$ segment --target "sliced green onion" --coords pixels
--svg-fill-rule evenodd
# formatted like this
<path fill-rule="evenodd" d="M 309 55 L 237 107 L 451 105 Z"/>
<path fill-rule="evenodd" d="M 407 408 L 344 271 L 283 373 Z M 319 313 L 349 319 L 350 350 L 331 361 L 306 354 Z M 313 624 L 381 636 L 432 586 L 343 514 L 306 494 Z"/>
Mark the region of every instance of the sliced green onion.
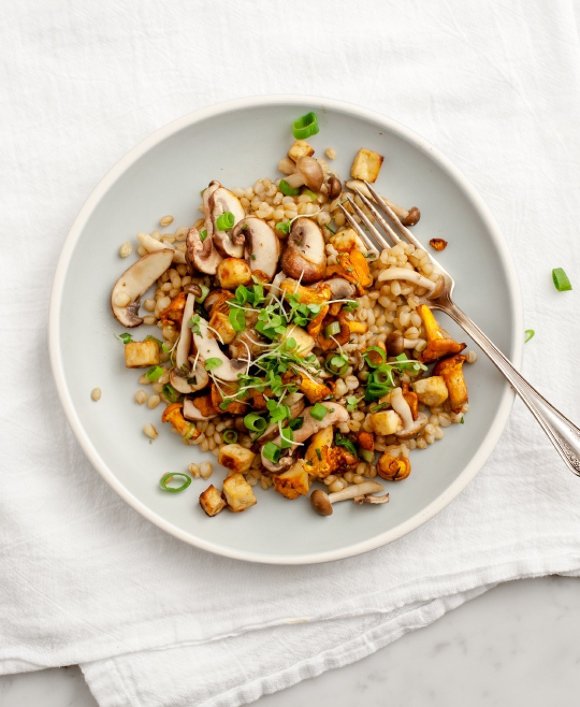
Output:
<path fill-rule="evenodd" d="M 316 403 L 310 410 L 310 415 L 315 419 L 319 421 L 323 420 L 326 415 L 328 414 L 329 410 L 328 408 L 320 403 Z"/>
<path fill-rule="evenodd" d="M 235 223 L 235 217 L 233 213 L 229 211 L 224 211 L 216 220 L 216 227 L 218 231 L 224 231 L 232 229 Z"/>
<path fill-rule="evenodd" d="M 535 330 L 531 329 L 527 329 L 524 333 L 525 337 L 524 342 L 525 344 L 533 338 L 535 334 Z"/>
<path fill-rule="evenodd" d="M 325 327 L 325 336 L 328 338 L 335 336 L 340 333 L 341 328 L 339 321 L 334 321 Z"/>
<path fill-rule="evenodd" d="M 563 268 L 556 268 L 552 270 L 552 277 L 555 288 L 560 292 L 572 290 L 572 286 L 568 277 Z"/>
<path fill-rule="evenodd" d="M 264 458 L 276 464 L 279 460 L 281 455 L 281 447 L 274 443 L 270 441 L 265 444 L 262 451 Z"/>
<path fill-rule="evenodd" d="M 247 429 L 253 432 L 262 432 L 266 429 L 267 425 L 265 418 L 261 416 L 257 413 L 248 413 L 244 418 L 244 424 Z"/>
<path fill-rule="evenodd" d="M 332 222 L 330 222 L 330 223 L 326 225 L 326 227 L 332 234 L 336 234 L 337 230 L 337 226 Z"/>
<path fill-rule="evenodd" d="M 208 234 L 206 229 L 202 229 L 199 233 L 200 238 L 201 242 L 204 242 L 207 237 Z"/>
<path fill-rule="evenodd" d="M 361 398 L 359 398 L 355 397 L 357 396 L 351 395 L 346 398 L 346 403 L 347 403 L 346 407 L 347 411 L 351 412 L 355 411 Z"/>
<path fill-rule="evenodd" d="M 231 307 L 229 314 L 229 321 L 232 327 L 236 333 L 244 331 L 246 327 L 246 323 L 245 314 L 243 310 L 235 307 Z"/>
<path fill-rule="evenodd" d="M 293 135 L 296 139 L 303 140 L 319 132 L 319 127 L 316 113 L 311 111 L 295 120 L 292 124 L 292 129 Z"/>
<path fill-rule="evenodd" d="M 158 381 L 165 371 L 164 367 L 160 366 L 154 366 L 149 369 L 145 375 L 148 381 L 154 383 Z"/>
<path fill-rule="evenodd" d="M 162 393 L 164 397 L 168 402 L 173 403 L 177 402 L 180 398 L 180 393 L 174 388 L 169 384 L 165 384 L 162 389 Z"/>
<path fill-rule="evenodd" d="M 207 371 L 212 371 L 221 366 L 223 363 L 222 359 L 215 357 L 210 357 L 204 361 L 204 366 Z"/>
<path fill-rule="evenodd" d="M 305 187 L 302 191 L 302 195 L 304 195 L 311 199 L 312 201 L 316 201 L 318 197 L 318 195 L 313 191 Z"/>
<path fill-rule="evenodd" d="M 358 453 L 361 459 L 366 462 L 371 464 L 374 460 L 374 452 L 370 450 L 364 449 L 359 449 Z"/>
<path fill-rule="evenodd" d="M 280 191 L 286 196 L 297 196 L 300 192 L 300 188 L 294 188 L 289 185 L 287 181 L 282 179 L 279 183 L 278 187 Z"/>
<path fill-rule="evenodd" d="M 332 354 L 325 360 L 325 367 L 328 371 L 334 375 L 344 375 L 348 367 L 348 358 L 341 354 Z"/>
<path fill-rule="evenodd" d="M 189 487 L 191 483 L 191 477 L 182 473 L 169 472 L 163 475 L 160 480 L 159 485 L 162 490 L 171 493 L 180 493 Z M 170 484 L 175 481 L 181 481 L 180 486 L 170 486 Z"/>
<path fill-rule="evenodd" d="M 292 430 L 288 427 L 286 427 L 281 430 L 281 440 L 280 445 L 281 449 L 286 449 L 291 447 L 294 439 Z"/>
<path fill-rule="evenodd" d="M 382 348 L 378 346 L 371 346 L 363 352 L 363 357 L 368 366 L 372 368 L 377 368 L 386 362 L 386 351 Z"/>
<path fill-rule="evenodd" d="M 289 420 L 288 425 L 292 431 L 299 429 L 303 426 L 304 418 L 302 417 L 299 417 Z"/>
<path fill-rule="evenodd" d="M 370 401 L 376 400 L 387 394 L 392 388 L 385 384 L 380 384 L 372 381 L 366 386 L 365 393 L 365 400 Z"/>
<path fill-rule="evenodd" d="M 205 285 L 201 284 L 202 285 L 199 285 L 201 291 L 201 295 L 200 296 L 195 298 L 198 303 L 201 304 L 204 302 L 210 290 L 208 289 L 210 288 Z"/>
<path fill-rule="evenodd" d="M 133 341 L 133 338 L 131 334 L 125 332 L 118 335 L 118 337 L 122 342 L 125 345 Z"/>
<path fill-rule="evenodd" d="M 280 222 L 276 224 L 275 229 L 279 232 L 285 235 L 288 235 L 290 231 L 291 226 L 290 225 L 290 221 L 288 220 L 289 221 Z"/>
<path fill-rule="evenodd" d="M 199 335 L 201 334 L 200 321 L 200 316 L 198 315 L 193 315 L 190 319 L 188 323 L 188 325 L 194 333 Z"/>
<path fill-rule="evenodd" d="M 392 385 L 393 381 L 392 370 L 390 364 L 383 364 L 375 369 L 369 377 L 371 381 L 380 385 L 385 384 Z"/>
<path fill-rule="evenodd" d="M 340 434 L 342 433 L 336 432 L 334 441 L 337 446 L 342 446 L 348 451 L 355 456 L 357 456 L 357 451 L 355 446 L 353 442 L 347 436 Z"/>
<path fill-rule="evenodd" d="M 359 306 L 359 302 L 355 300 L 349 300 L 344 306 L 345 311 L 350 312 L 354 312 Z"/>
<path fill-rule="evenodd" d="M 235 430 L 231 429 L 226 429 L 222 434 L 222 439 L 225 443 L 229 444 L 233 444 L 237 442 L 238 438 L 238 434 Z"/>

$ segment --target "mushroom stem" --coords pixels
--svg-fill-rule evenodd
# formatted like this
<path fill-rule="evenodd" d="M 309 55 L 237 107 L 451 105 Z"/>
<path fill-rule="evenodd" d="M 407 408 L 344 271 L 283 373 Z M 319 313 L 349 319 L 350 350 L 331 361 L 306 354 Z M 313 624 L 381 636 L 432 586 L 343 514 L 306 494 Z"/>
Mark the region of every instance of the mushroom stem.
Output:
<path fill-rule="evenodd" d="M 406 429 L 413 425 L 413 419 L 410 407 L 403 396 L 402 389 L 398 387 L 391 391 L 389 399 L 392 407 L 403 420 L 404 429 Z"/>
<path fill-rule="evenodd" d="M 334 503 L 360 496 L 365 496 L 383 490 L 382 484 L 372 481 L 367 481 L 359 484 L 349 486 L 342 490 L 328 495 L 329 502 Z"/>
<path fill-rule="evenodd" d="M 380 273 L 377 279 L 377 282 L 396 280 L 403 280 L 411 282 L 420 287 L 427 289 L 430 295 L 435 290 L 436 286 L 435 282 L 415 271 L 404 268 L 394 267 L 390 267 Z"/>

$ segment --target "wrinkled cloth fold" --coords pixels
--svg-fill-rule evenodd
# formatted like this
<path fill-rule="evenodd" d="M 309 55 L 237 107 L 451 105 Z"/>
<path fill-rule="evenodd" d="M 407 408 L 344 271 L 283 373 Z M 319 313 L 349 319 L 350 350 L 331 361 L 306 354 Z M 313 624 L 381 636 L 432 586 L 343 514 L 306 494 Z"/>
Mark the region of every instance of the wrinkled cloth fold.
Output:
<path fill-rule="evenodd" d="M 537 332 L 525 348 L 524 374 L 572 419 L 580 420 L 576 359 L 580 344 L 577 290 L 580 286 L 580 47 L 573 2 L 448 0 L 427 3 L 319 1 L 306 10 L 281 2 L 175 0 L 132 3 L 22 0 L 4 7 L 0 47 L 3 87 L 0 93 L 0 191 L 4 205 L 0 262 L 1 322 L 4 368 L 0 413 L 0 672 L 4 674 L 78 663 L 102 707 L 205 705 L 239 705 L 355 660 L 428 623 L 501 581 L 550 573 L 580 574 L 580 481 L 566 471 L 554 450 L 521 403 L 516 402 L 507 429 L 485 466 L 468 488 L 431 522 L 390 545 L 355 558 L 318 566 L 280 567 L 253 565 L 210 555 L 165 535 L 122 502 L 88 463 L 66 423 L 51 376 L 46 343 L 49 293 L 56 264 L 68 228 L 95 183 L 127 150 L 159 126 L 184 113 L 228 98 L 269 93 L 305 93 L 345 99 L 381 112 L 413 128 L 454 161 L 490 207 L 516 261 L 523 294 L 526 327 Z M 558 294 L 551 284 L 550 269 L 564 266 L 576 290 Z"/>

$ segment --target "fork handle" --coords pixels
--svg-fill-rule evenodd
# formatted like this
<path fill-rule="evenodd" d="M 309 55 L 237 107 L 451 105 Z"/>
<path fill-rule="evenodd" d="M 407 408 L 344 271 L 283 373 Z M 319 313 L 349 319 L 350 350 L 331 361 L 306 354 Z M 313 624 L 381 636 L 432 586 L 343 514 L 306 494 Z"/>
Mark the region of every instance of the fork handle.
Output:
<path fill-rule="evenodd" d="M 470 317 L 452 302 L 446 302 L 435 305 L 450 316 L 478 345 L 505 377 L 536 419 L 562 458 L 574 474 L 580 477 L 580 429 L 559 411 L 536 390 L 521 374 L 498 348 Z"/>

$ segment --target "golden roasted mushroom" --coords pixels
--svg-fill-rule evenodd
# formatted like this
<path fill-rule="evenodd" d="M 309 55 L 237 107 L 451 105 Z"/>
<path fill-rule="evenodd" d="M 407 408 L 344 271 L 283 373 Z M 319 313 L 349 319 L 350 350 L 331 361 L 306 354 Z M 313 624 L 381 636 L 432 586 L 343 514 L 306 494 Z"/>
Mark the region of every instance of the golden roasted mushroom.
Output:
<path fill-rule="evenodd" d="M 458 354 L 437 363 L 433 371 L 436 376 L 441 376 L 444 380 L 449 392 L 450 409 L 456 414 L 461 411 L 463 406 L 468 402 L 468 393 L 462 370 L 463 364 L 467 359 L 465 355 Z"/>
<path fill-rule="evenodd" d="M 307 377 L 303 377 L 299 385 L 300 391 L 304 393 L 309 402 L 312 404 L 319 402 L 323 400 L 331 395 L 331 390 L 324 383 L 315 381 Z"/>
<path fill-rule="evenodd" d="M 440 327 L 431 310 L 427 305 L 423 304 L 418 307 L 418 311 L 424 326 L 426 338 L 428 343 L 426 347 L 421 354 L 421 360 L 424 362 L 430 362 L 438 360 L 447 356 L 459 353 L 466 347 L 466 343 L 459 343 L 454 340 Z"/>
<path fill-rule="evenodd" d="M 399 481 L 408 477 L 411 471 L 411 467 L 410 460 L 404 456 L 397 457 L 392 455 L 388 452 L 384 452 L 380 457 L 377 464 L 377 474 L 383 479 L 391 481 Z"/>
<path fill-rule="evenodd" d="M 162 422 L 166 422 L 170 423 L 176 432 L 186 439 L 195 439 L 201 435 L 200 431 L 190 422 L 185 419 L 182 413 L 182 405 L 179 403 L 173 403 L 166 407 L 162 415 Z"/>

